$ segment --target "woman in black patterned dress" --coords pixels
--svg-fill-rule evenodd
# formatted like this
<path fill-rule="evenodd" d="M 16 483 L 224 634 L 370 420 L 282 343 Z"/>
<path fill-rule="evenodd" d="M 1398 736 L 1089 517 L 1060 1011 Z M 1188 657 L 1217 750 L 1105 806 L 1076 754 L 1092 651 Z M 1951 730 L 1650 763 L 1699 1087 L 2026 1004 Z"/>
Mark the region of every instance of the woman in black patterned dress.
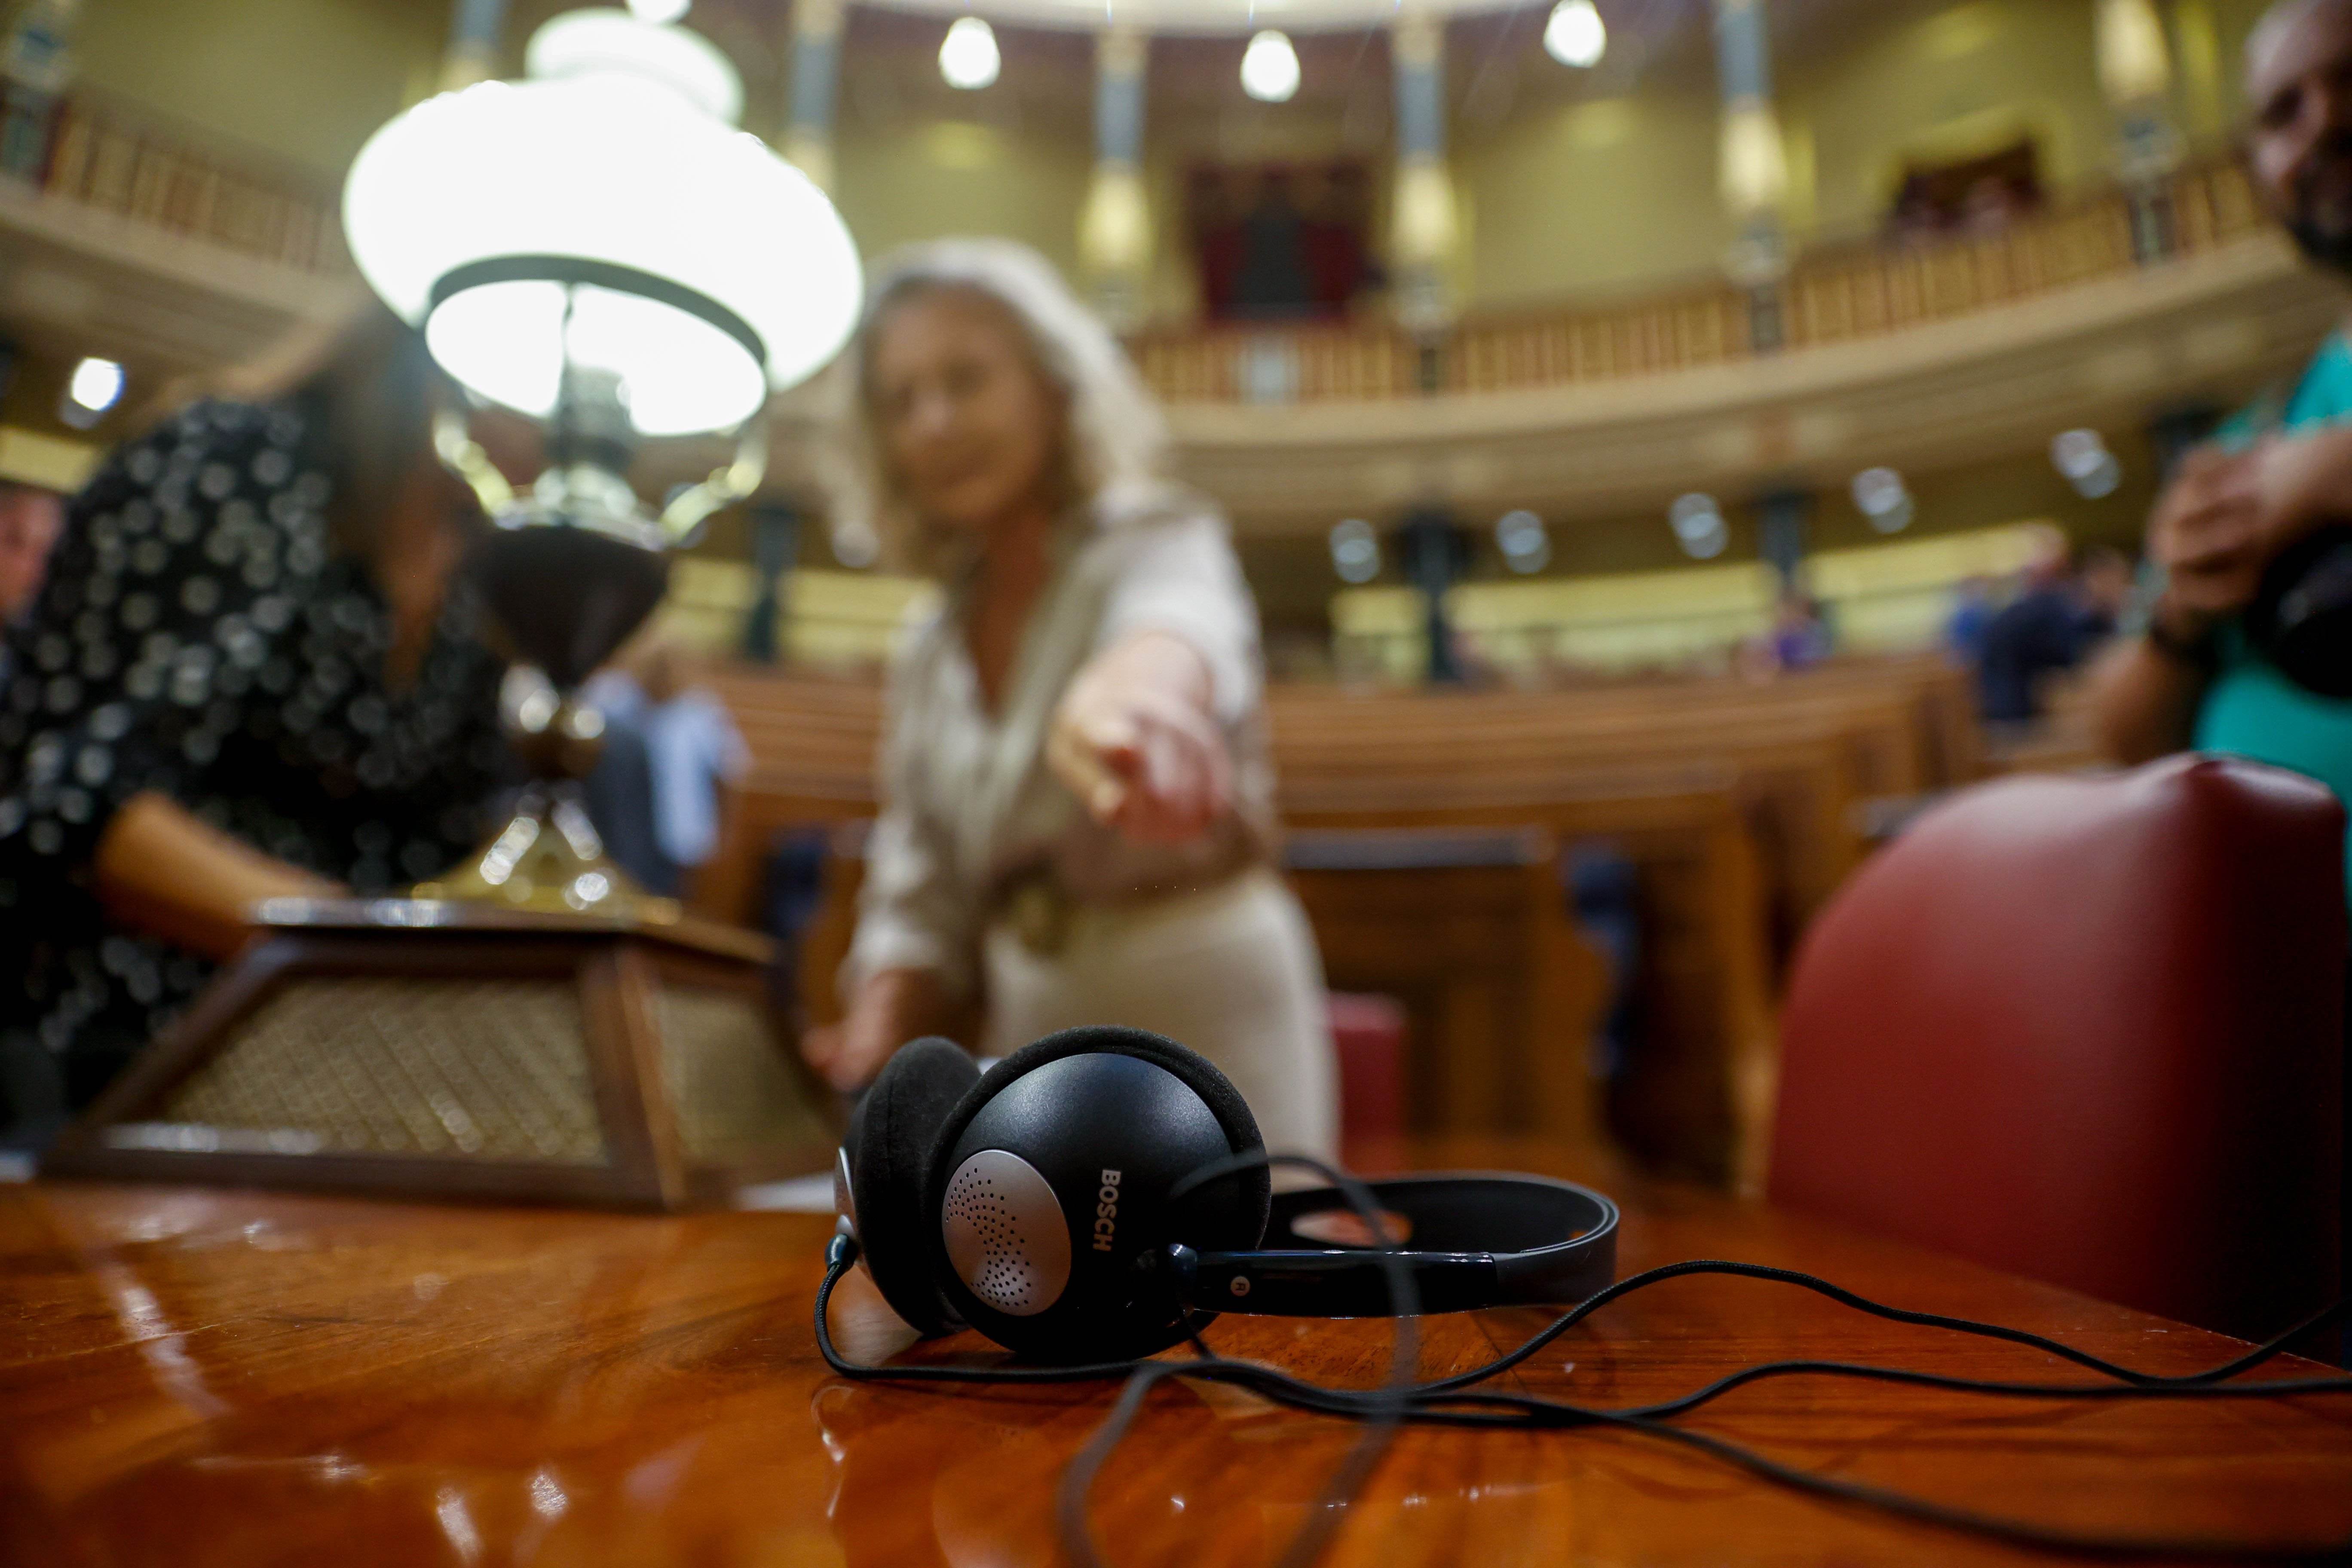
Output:
<path fill-rule="evenodd" d="M 0 1142 L 37 1145 L 186 1004 L 243 936 L 241 912 L 254 899 L 282 893 L 382 890 L 439 873 L 474 845 L 506 763 L 496 716 L 501 661 L 479 640 L 475 596 L 450 574 L 479 511 L 431 453 L 428 359 L 417 336 L 377 310 L 294 355 L 294 367 L 241 396 L 194 401 L 115 451 L 76 500 L 39 599 L 10 637 L 9 674 L 0 694 Z"/>

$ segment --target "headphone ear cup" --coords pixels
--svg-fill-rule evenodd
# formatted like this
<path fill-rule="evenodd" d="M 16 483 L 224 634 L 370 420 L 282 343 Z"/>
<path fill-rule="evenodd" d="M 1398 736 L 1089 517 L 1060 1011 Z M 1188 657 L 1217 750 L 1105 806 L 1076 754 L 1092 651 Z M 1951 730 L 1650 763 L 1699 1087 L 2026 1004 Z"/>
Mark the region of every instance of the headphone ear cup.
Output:
<path fill-rule="evenodd" d="M 1093 1025 L 1058 1032 L 1015 1051 L 976 1084 L 948 1118 L 935 1143 L 924 1205 L 946 1304 L 964 1321 L 1024 1357 L 1059 1363 L 1145 1356 L 1180 1341 L 1189 1322 L 1157 1300 L 1131 1300 L 1137 1258 L 1178 1239 L 1204 1250 L 1244 1250 L 1259 1245 L 1268 1219 L 1270 1175 L 1262 1163 L 1228 1174 L 1171 1205 L 1166 1194 L 1180 1179 L 1216 1159 L 1262 1151 L 1262 1138 L 1243 1096 L 1212 1063 L 1171 1039 L 1134 1028 Z M 1039 1287 L 1047 1300 L 1019 1300 Z"/>
<path fill-rule="evenodd" d="M 926 1337 L 948 1333 L 961 1325 L 940 1289 L 931 1265 L 931 1224 L 925 1223 L 924 1204 L 926 1181 L 940 1131 L 981 1076 L 972 1059 L 960 1046 L 936 1037 L 916 1040 L 896 1052 L 867 1092 L 845 1145 L 859 1248 L 875 1284 L 894 1311 Z"/>

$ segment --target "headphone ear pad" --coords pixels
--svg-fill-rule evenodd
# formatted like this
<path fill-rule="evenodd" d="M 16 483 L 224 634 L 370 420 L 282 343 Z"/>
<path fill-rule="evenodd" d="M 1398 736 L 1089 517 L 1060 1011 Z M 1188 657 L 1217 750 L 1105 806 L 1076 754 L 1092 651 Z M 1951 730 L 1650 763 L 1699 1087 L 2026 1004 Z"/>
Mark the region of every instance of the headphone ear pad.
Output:
<path fill-rule="evenodd" d="M 894 1311 L 926 1337 L 951 1332 L 961 1323 L 941 1293 L 931 1266 L 931 1230 L 923 1215 L 926 1181 L 940 1132 L 981 1075 L 971 1056 L 950 1041 L 934 1037 L 914 1041 L 895 1053 L 866 1094 L 845 1144 L 859 1249 L 876 1285 Z"/>

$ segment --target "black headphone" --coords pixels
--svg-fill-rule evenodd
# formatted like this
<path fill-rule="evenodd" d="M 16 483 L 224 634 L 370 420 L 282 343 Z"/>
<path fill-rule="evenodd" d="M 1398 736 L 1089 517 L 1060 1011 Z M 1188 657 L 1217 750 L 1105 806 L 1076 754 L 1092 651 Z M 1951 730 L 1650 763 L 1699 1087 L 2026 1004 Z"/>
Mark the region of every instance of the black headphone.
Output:
<path fill-rule="evenodd" d="M 882 1296 L 904 1321 L 928 1336 L 969 1325 L 1024 1357 L 1064 1363 L 1143 1357 L 1181 1341 L 1222 1310 L 1291 1316 L 1368 1317 L 1391 1314 L 1391 1269 L 1406 1269 L 1423 1311 L 1578 1302 L 1613 1282 L 1618 1210 L 1604 1195 L 1573 1184 L 1520 1174 L 1423 1176 L 1366 1184 L 1381 1209 L 1402 1219 L 1411 1249 L 1330 1247 L 1298 1224 L 1345 1206 L 1337 1188 L 1272 1194 L 1258 1127 L 1242 1096 L 1215 1067 L 1178 1043 L 1139 1029 L 1100 1026 L 1069 1029 L 1027 1045 L 982 1075 L 963 1049 L 940 1037 L 915 1041 L 893 1056 L 855 1114 L 835 1163 L 835 1206 Z M 1261 1251 L 1269 1236 L 1294 1246 Z"/>

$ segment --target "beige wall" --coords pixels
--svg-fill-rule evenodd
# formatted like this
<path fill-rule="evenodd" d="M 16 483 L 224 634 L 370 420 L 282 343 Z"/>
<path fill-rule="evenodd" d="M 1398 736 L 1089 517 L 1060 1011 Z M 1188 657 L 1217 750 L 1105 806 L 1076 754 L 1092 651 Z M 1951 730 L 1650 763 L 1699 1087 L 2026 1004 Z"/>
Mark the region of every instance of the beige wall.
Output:
<path fill-rule="evenodd" d="M 1793 148 L 1811 167 L 1796 181 L 1811 211 L 1793 214 L 1798 226 L 1837 236 L 1867 232 L 1884 219 L 1906 161 L 1929 162 L 1969 157 L 2029 137 L 2038 145 L 2044 184 L 2059 189 L 2094 180 L 2111 163 L 2115 121 L 2099 93 L 2094 48 L 2093 5 L 2086 0 L 1969 0 L 1935 15 L 1865 36 L 1832 61 L 1783 73 L 1779 100 Z"/>
<path fill-rule="evenodd" d="M 1468 224 L 1468 289 L 1475 305 L 1503 306 L 1570 293 L 1623 292 L 1680 276 L 1714 273 L 1732 232 L 1716 195 L 1716 101 L 1710 94 L 1643 94 L 1545 108 L 1514 117 L 1475 142 L 1457 142 L 1454 162 Z"/>
<path fill-rule="evenodd" d="M 1076 265 L 1076 223 L 1091 166 L 1091 149 L 1082 142 L 975 120 L 925 120 L 887 130 L 845 126 L 836 145 L 835 198 L 862 250 L 869 257 L 908 241 L 954 235 L 998 235 L 1031 244 L 1065 269 Z"/>
<path fill-rule="evenodd" d="M 194 0 L 87 0 L 75 46 L 82 79 L 100 93 L 133 102 L 166 120 L 331 179 L 338 179 L 366 137 L 410 100 L 431 87 L 448 25 L 448 6 L 435 0 L 238 0 L 233 5 Z"/>

